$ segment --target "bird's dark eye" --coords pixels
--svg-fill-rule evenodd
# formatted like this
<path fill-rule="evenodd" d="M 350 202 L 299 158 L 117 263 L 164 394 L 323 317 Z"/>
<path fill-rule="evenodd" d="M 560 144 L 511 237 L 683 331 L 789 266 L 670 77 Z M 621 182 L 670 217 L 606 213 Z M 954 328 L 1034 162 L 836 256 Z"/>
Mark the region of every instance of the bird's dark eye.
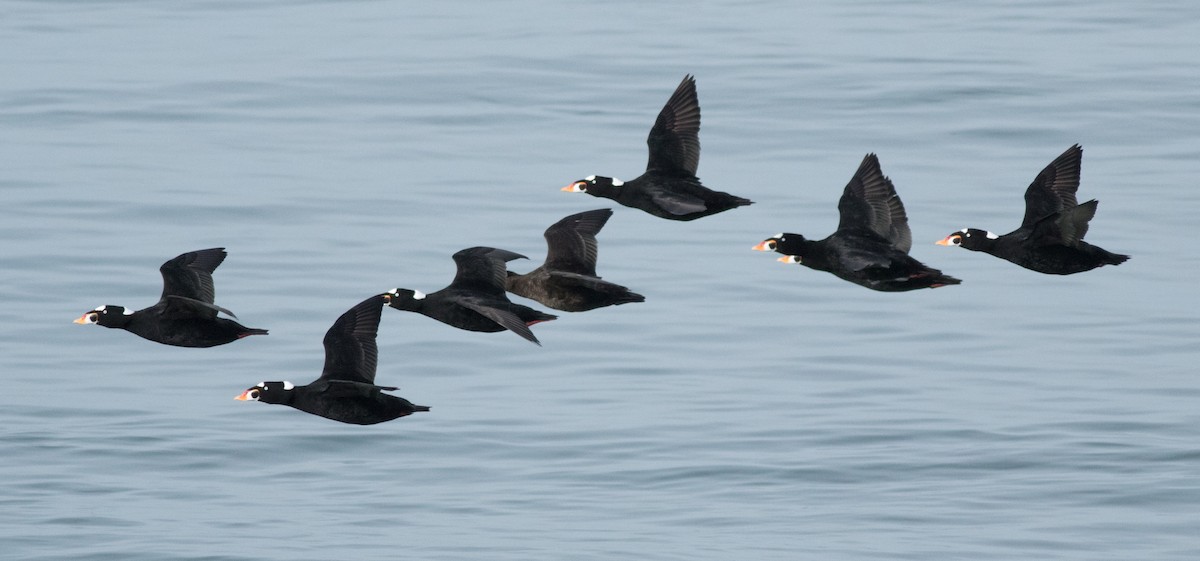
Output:
<path fill-rule="evenodd" d="M 258 390 L 254 390 L 249 393 L 249 397 L 252 399 L 258 399 L 260 394 Z"/>
<path fill-rule="evenodd" d="M 768 245 L 768 248 L 772 250 L 776 249 L 777 246 L 775 242 L 770 242 L 766 245 Z"/>

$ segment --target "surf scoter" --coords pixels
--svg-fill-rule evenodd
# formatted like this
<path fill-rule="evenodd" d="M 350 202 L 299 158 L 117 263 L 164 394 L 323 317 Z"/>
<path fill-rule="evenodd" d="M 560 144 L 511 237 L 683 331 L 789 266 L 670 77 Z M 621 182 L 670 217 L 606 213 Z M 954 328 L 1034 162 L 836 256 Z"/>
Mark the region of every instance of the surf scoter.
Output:
<path fill-rule="evenodd" d="M 631 292 L 628 288 L 603 280 L 596 275 L 597 245 L 596 235 L 614 212 L 610 209 L 596 209 L 567 216 L 546 229 L 544 233 L 548 248 L 545 263 L 524 275 L 509 271 L 505 287 L 509 292 L 535 300 L 554 309 L 575 312 L 645 300 L 642 295 Z"/>
<path fill-rule="evenodd" d="M 429 407 L 414 404 L 403 398 L 385 393 L 399 388 L 374 385 L 378 353 L 376 337 L 384 300 L 383 295 L 376 295 L 362 302 L 341 315 L 324 336 L 325 360 L 321 376 L 310 384 L 297 386 L 287 381 L 262 382 L 244 391 L 234 399 L 285 405 L 316 415 L 345 423 L 364 425 L 376 424 L 419 412 L 430 411 Z"/>
<path fill-rule="evenodd" d="M 783 233 L 764 240 L 752 249 L 763 251 L 774 251 L 786 255 L 778 261 L 801 264 L 810 268 L 831 273 L 847 281 L 878 291 L 897 292 L 959 284 L 960 280 L 927 266 L 908 255 L 912 242 L 905 209 L 889 178 L 883 175 L 876 154 L 867 154 L 845 189 L 839 203 L 840 222 L 834 233 L 822 240 L 811 241 L 798 234 Z"/>
<path fill-rule="evenodd" d="M 498 332 L 507 329 L 540 346 L 540 342 L 528 327 L 537 323 L 553 320 L 557 317 L 510 301 L 505 293 L 506 262 L 524 256 L 510 251 L 485 247 L 473 247 L 454 253 L 453 258 L 457 266 L 457 273 L 450 285 L 438 291 L 426 294 L 416 290 L 397 288 L 385 294 L 385 300 L 391 308 L 419 313 L 460 329 L 483 332 Z"/>
<path fill-rule="evenodd" d="M 1077 205 L 1076 193 L 1079 186 L 1082 154 L 1082 147 L 1076 143 L 1042 170 L 1025 191 L 1026 211 L 1020 228 L 1000 236 L 986 230 L 967 228 L 955 232 L 935 243 L 946 246 L 958 246 L 974 251 L 981 251 L 996 256 L 1033 271 L 1048 274 L 1067 275 L 1086 271 L 1105 265 L 1118 265 L 1129 259 L 1128 255 L 1116 254 L 1083 241 L 1090 221 L 1096 213 L 1098 201 L 1093 200 Z"/>
<path fill-rule="evenodd" d="M 159 301 L 152 306 L 136 311 L 119 306 L 104 305 L 85 313 L 73 322 L 79 324 L 94 324 L 106 327 L 123 329 L 149 340 L 168 345 L 187 347 L 210 347 L 224 344 L 252 335 L 266 335 L 268 330 L 246 327 L 233 320 L 217 316 L 221 312 L 236 318 L 230 310 L 214 304 L 214 286 L 212 273 L 223 261 L 227 254 L 222 247 L 183 253 L 159 267 L 165 284 Z"/>
<path fill-rule="evenodd" d="M 686 75 L 660 113 L 648 136 L 649 158 L 646 172 L 627 183 L 615 178 L 593 175 L 564 187 L 563 191 L 580 192 L 611 199 L 625 206 L 636 208 L 665 219 L 689 221 L 741 206 L 753 204 L 750 200 L 723 192 L 712 190 L 702 185 L 696 175 L 700 153 L 698 134 L 700 126 L 700 109 L 697 97 L 694 77 Z"/>

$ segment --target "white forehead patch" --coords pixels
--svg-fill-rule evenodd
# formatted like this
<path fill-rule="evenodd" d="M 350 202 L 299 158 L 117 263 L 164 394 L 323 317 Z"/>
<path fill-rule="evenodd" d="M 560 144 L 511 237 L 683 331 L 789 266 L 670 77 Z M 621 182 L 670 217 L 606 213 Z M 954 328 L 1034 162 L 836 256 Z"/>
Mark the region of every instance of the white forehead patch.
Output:
<path fill-rule="evenodd" d="M 422 292 L 417 290 L 413 290 L 413 298 L 419 300 L 426 298 L 426 294 Z"/>
<path fill-rule="evenodd" d="M 998 235 L 990 231 L 986 231 L 986 237 L 989 239 L 998 239 Z"/>
<path fill-rule="evenodd" d="M 285 391 L 294 389 L 294 387 L 295 387 L 293 383 L 289 381 L 284 381 L 283 384 L 283 388 Z"/>
<path fill-rule="evenodd" d="M 612 179 L 612 184 L 615 186 L 621 186 L 625 183 L 622 180 L 615 178 Z"/>
<path fill-rule="evenodd" d="M 93 311 L 102 312 L 106 310 L 106 305 L 102 305 L 98 307 Z"/>
<path fill-rule="evenodd" d="M 597 176 L 595 175 L 591 175 L 583 179 L 586 181 L 593 181 L 595 180 Z"/>
<path fill-rule="evenodd" d="M 265 381 L 257 384 L 255 387 L 264 388 L 266 383 Z"/>
<path fill-rule="evenodd" d="M 964 234 L 968 233 L 968 228 L 964 228 L 960 230 L 959 231 L 959 232 Z"/>
<path fill-rule="evenodd" d="M 782 233 L 778 233 L 776 234 L 770 237 L 772 237 L 777 239 L 781 239 L 782 238 L 784 234 Z"/>

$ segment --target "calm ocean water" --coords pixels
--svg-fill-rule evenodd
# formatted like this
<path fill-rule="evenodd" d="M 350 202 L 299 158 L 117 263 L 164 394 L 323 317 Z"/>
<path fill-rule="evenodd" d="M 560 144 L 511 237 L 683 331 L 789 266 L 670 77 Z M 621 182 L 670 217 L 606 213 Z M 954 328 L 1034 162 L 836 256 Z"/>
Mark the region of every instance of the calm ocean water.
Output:
<path fill-rule="evenodd" d="M 1200 559 L 1200 315 L 1197 311 L 1200 109 L 1200 7 L 1190 2 L 823 2 L 610 2 L 584 7 L 552 2 L 146 2 L 6 2 L 0 22 L 0 191 L 6 209 L 0 256 L 4 387 L 0 398 L 0 558 L 27 560 L 227 560 L 430 559 L 549 560 Z M 435 291 L 453 277 L 452 252 L 480 244 L 529 254 L 511 267 L 527 271 L 544 257 L 543 229 L 566 214 L 613 204 L 557 188 L 594 172 L 631 180 L 646 165 L 645 136 L 657 112 L 685 72 L 696 74 L 703 113 L 701 176 L 708 186 L 753 198 L 757 204 L 693 222 L 669 222 L 620 206 L 600 237 L 599 274 L 647 296 L 647 302 L 563 316 L 535 327 L 542 349 L 509 334 L 468 334 L 419 316 L 384 310 L 378 380 L 433 411 L 372 427 L 342 425 L 282 407 L 234 402 L 233 395 L 261 380 L 308 382 L 321 372 L 323 333 L 340 313 L 370 294 L 398 286 Z M 917 258 L 965 280 L 961 286 L 899 294 L 876 293 L 750 250 L 763 237 L 786 230 L 821 238 L 834 229 L 840 191 L 866 152 L 876 152 L 908 208 Z M 1085 147 L 1080 200 L 1101 200 L 1088 240 L 1133 260 L 1069 278 L 1034 274 L 988 256 L 931 244 L 964 225 L 1006 232 L 1021 220 L 1023 190 L 1042 167 L 1076 141 Z M 150 305 L 162 290 L 157 266 L 182 251 L 227 246 L 230 255 L 215 276 L 219 303 L 272 334 L 211 349 L 172 348 L 69 321 L 99 304 Z"/>

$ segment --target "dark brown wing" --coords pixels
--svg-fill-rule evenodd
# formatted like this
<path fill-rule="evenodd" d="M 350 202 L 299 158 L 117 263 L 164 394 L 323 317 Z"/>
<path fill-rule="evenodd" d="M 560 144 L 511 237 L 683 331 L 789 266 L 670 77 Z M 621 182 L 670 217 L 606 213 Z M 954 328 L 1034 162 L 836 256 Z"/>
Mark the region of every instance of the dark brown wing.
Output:
<path fill-rule="evenodd" d="M 1079 186 L 1082 152 L 1081 146 L 1076 144 L 1064 152 L 1041 171 L 1027 189 L 1025 194 L 1026 210 L 1021 227 L 1031 227 L 1044 217 L 1067 210 L 1077 205 L 1076 193 Z"/>
<path fill-rule="evenodd" d="M 324 338 L 325 362 L 320 379 L 343 380 L 373 384 L 376 372 L 378 352 L 376 338 L 381 313 L 384 303 L 383 295 L 376 295 L 363 301 L 340 316 L 327 332 Z"/>
<path fill-rule="evenodd" d="M 178 296 L 213 304 L 215 295 L 212 273 L 222 263 L 226 256 L 225 248 L 213 248 L 184 253 L 164 263 L 160 268 L 164 283 L 162 299 L 172 296 Z"/>
<path fill-rule="evenodd" d="M 498 295 L 507 300 L 505 293 L 505 280 L 507 276 L 506 262 L 515 259 L 527 257 L 510 251 L 486 247 L 472 247 L 457 252 L 452 256 L 457 266 L 457 273 L 448 288 L 472 291 L 481 294 Z"/>
<path fill-rule="evenodd" d="M 666 173 L 684 173 L 695 176 L 698 166 L 700 147 L 698 136 L 700 125 L 700 109 L 696 92 L 695 81 L 691 75 L 686 75 L 661 111 L 647 138 L 649 153 L 647 171 L 653 170 Z"/>
<path fill-rule="evenodd" d="M 871 230 L 889 241 L 895 247 L 906 253 L 911 249 L 912 239 L 904 207 L 890 179 L 883 174 L 877 156 L 873 153 L 867 154 L 845 189 L 838 206 L 840 215 L 839 230 L 859 228 Z"/>
<path fill-rule="evenodd" d="M 596 236 L 614 212 L 610 209 L 597 209 L 567 216 L 548 228 L 544 234 L 548 247 L 547 255 L 544 266 L 548 270 L 563 271 L 595 276 L 595 269 L 598 253 Z"/>

